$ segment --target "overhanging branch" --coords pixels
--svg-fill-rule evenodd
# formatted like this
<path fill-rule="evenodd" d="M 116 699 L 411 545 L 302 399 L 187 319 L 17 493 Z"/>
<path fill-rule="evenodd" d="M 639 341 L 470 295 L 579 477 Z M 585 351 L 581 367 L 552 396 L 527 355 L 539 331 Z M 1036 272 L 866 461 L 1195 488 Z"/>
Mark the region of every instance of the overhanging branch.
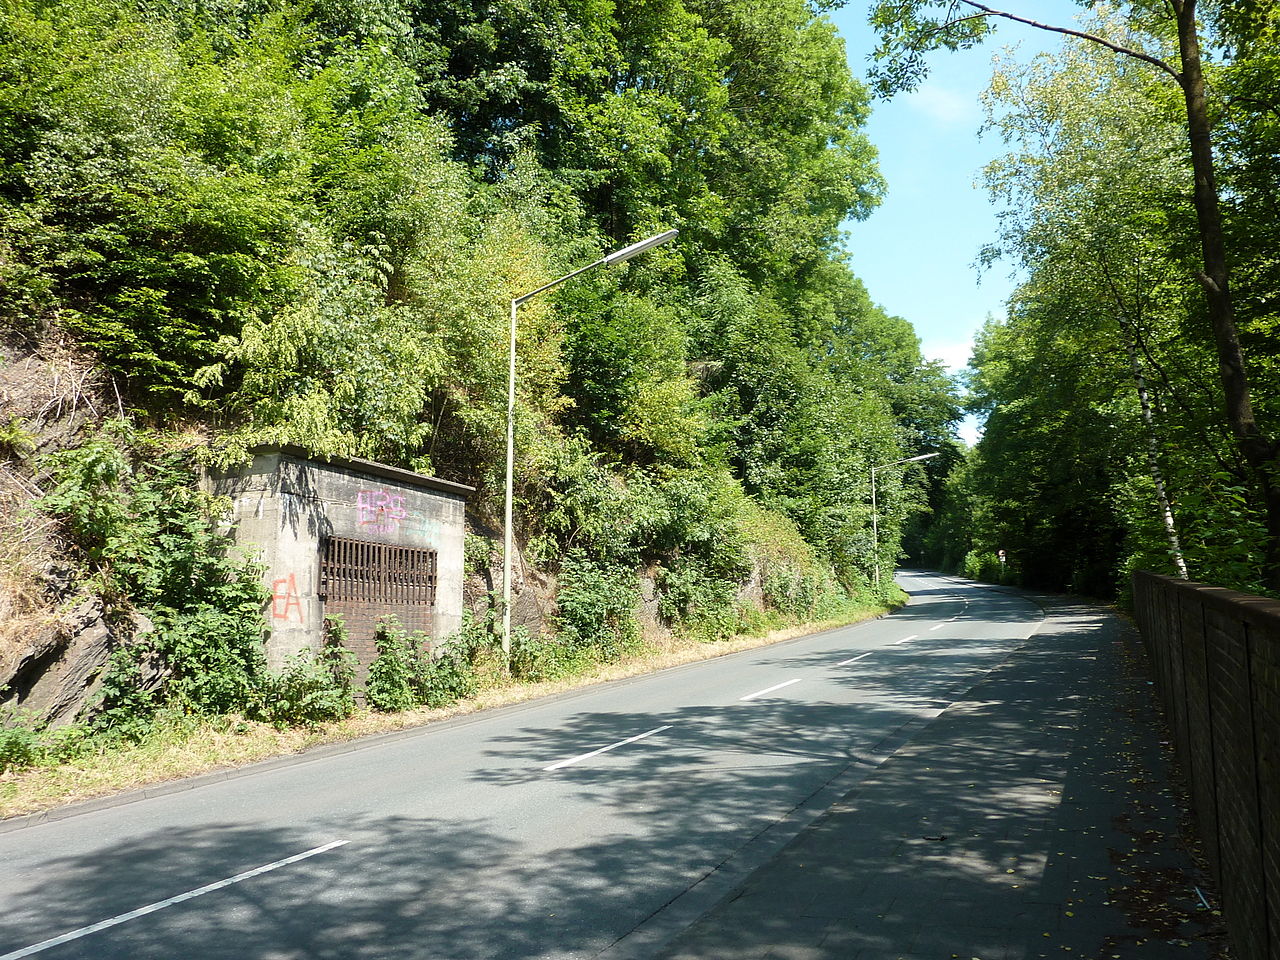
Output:
<path fill-rule="evenodd" d="M 1183 82 L 1182 74 L 1164 60 L 1141 51 L 1120 45 L 1098 35 L 1075 29 L 1055 26 L 987 6 L 974 0 L 958 0 L 969 7 L 981 11 L 982 16 L 1003 18 L 1044 31 L 1057 33 L 1085 40 L 1102 46 L 1116 53 L 1151 64 L 1169 75 L 1181 86 Z"/>

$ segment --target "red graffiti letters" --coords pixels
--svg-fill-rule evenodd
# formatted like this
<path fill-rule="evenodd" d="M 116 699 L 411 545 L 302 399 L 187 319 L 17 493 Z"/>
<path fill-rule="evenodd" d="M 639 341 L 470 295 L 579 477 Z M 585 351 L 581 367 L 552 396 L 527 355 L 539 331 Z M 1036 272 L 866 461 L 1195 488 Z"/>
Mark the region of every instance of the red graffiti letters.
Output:
<path fill-rule="evenodd" d="M 272 615 L 274 619 L 289 620 L 291 613 L 296 611 L 298 623 L 304 622 L 303 611 L 297 586 L 295 574 L 291 573 L 286 577 L 273 579 L 272 592 Z"/>

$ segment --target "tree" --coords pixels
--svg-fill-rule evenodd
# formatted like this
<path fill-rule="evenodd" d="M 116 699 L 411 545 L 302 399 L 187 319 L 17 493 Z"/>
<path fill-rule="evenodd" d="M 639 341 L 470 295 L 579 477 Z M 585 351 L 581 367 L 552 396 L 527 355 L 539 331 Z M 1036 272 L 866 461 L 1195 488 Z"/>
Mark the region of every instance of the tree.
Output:
<path fill-rule="evenodd" d="M 1206 93 L 1201 35 L 1197 17 L 1197 0 L 1167 0 L 1167 13 L 1161 16 L 1157 3 L 1130 3 L 1127 17 L 1132 23 L 1157 31 L 1170 29 L 1177 41 L 1180 68 L 1141 48 L 1082 30 L 1051 25 L 971 0 L 884 0 L 873 7 L 872 22 L 881 32 L 882 42 L 875 55 L 882 61 L 876 87 L 885 95 L 912 88 L 925 75 L 924 53 L 939 48 L 954 50 L 972 47 L 991 31 L 993 20 L 1002 19 L 1084 40 L 1157 69 L 1176 83 L 1183 99 L 1201 254 L 1200 279 L 1216 349 L 1227 422 L 1265 503 L 1268 534 L 1266 553 L 1270 583 L 1280 588 L 1280 445 L 1257 424 L 1233 303 L 1222 210 L 1214 164 L 1210 111 Z"/>
<path fill-rule="evenodd" d="M 1139 402 L 1155 505 L 1161 519 L 1173 564 L 1183 579 L 1188 576 L 1161 461 L 1160 433 L 1148 383 L 1148 365 L 1161 370 L 1156 353 L 1182 320 L 1179 277 L 1186 267 L 1175 238 L 1191 205 L 1183 189 L 1186 162 L 1176 151 L 1177 130 L 1163 95 L 1147 71 L 1130 69 L 1094 46 L 1076 40 L 1055 57 L 1042 55 L 1027 67 L 999 64 L 987 96 L 989 121 L 1016 150 L 987 166 L 987 184 L 994 197 L 1003 199 L 1001 253 L 1013 256 L 1032 276 L 1021 293 L 1036 297 L 1042 315 L 1064 328 L 1078 328 L 1126 359 Z"/>

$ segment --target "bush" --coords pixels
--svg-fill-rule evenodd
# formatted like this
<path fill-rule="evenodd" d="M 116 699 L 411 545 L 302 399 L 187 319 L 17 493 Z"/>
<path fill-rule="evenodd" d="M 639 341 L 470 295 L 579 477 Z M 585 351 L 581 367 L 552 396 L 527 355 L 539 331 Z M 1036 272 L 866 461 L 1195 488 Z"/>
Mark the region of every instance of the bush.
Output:
<path fill-rule="evenodd" d="M 38 764 L 69 760 L 84 753 L 89 741 L 89 731 L 83 725 L 70 725 L 53 729 L 43 728 L 31 717 L 9 705 L 0 706 L 0 774 Z"/>
<path fill-rule="evenodd" d="M 42 753 L 38 734 L 35 730 L 6 718 L 6 722 L 0 725 L 0 775 L 10 769 L 16 769 L 34 764 Z"/>
<path fill-rule="evenodd" d="M 380 623 L 376 638 L 377 656 L 370 666 L 366 690 L 366 701 L 373 709 L 384 712 L 394 712 L 411 709 L 420 704 L 415 691 L 416 682 L 421 672 L 422 653 L 417 645 L 392 621 Z"/>
<path fill-rule="evenodd" d="M 524 628 L 517 628 L 512 631 L 510 669 L 513 677 L 522 681 L 535 682 L 555 680 L 586 669 L 593 663 L 592 650 L 575 645 L 558 636 L 531 635 Z"/>
<path fill-rule="evenodd" d="M 970 551 L 965 557 L 963 565 L 963 576 L 969 579 L 991 582 L 1003 582 L 1004 568 L 995 552 L 976 549 Z"/>
<path fill-rule="evenodd" d="M 639 639 L 639 628 L 633 615 L 639 598 L 638 586 L 634 571 L 628 567 L 593 560 L 576 551 L 566 557 L 561 567 L 558 596 L 560 633 L 564 643 L 589 648 L 604 660 L 615 659 L 636 646 Z"/>
<path fill-rule="evenodd" d="M 289 659 L 280 675 L 267 675 L 263 684 L 261 713 L 263 718 L 279 726 L 297 725 L 312 726 L 349 717 L 355 710 L 355 656 L 342 645 L 346 635 L 340 622 L 327 621 L 328 633 L 325 645 L 318 658 L 307 651 Z"/>
<path fill-rule="evenodd" d="M 738 633 L 741 624 L 736 602 L 736 584 L 730 581 L 708 576 L 702 567 L 692 562 L 678 560 L 670 567 L 660 569 L 658 577 L 659 599 L 659 611 L 666 620 L 690 636 L 706 641 L 725 639 Z"/>
<path fill-rule="evenodd" d="M 429 707 L 443 707 L 476 694 L 478 686 L 471 659 L 471 652 L 459 635 L 442 643 L 434 650 L 428 651 L 421 659 L 422 669 L 419 681 L 418 692 L 422 703 Z"/>
<path fill-rule="evenodd" d="M 366 698 L 370 706 L 382 712 L 396 712 L 424 705 L 432 708 L 446 706 L 462 698 L 474 695 L 478 686 L 472 661 L 473 646 L 464 632 L 440 644 L 435 651 L 429 648 L 430 639 L 421 633 L 406 634 L 392 618 L 380 624 L 377 636 L 378 655 L 370 667 Z"/>
<path fill-rule="evenodd" d="M 88 587 L 100 595 L 108 609 L 135 609 L 147 615 L 155 629 L 113 655 L 93 725 L 98 733 L 117 727 L 117 735 L 135 741 L 146 731 L 150 714 L 165 703 L 197 715 L 248 712 L 258 702 L 265 669 L 262 646 L 266 625 L 261 614 L 266 597 L 256 568 L 228 553 L 229 541 L 214 530 L 223 505 L 197 490 L 193 470 L 180 456 L 130 458 L 125 449 L 136 440 L 122 422 L 107 426 L 115 441 L 105 438 L 40 459 L 40 468 L 51 473 L 51 490 L 36 506 L 60 522 L 89 575 Z M 144 661 L 162 682 L 156 690 L 148 690 L 141 671 Z"/>

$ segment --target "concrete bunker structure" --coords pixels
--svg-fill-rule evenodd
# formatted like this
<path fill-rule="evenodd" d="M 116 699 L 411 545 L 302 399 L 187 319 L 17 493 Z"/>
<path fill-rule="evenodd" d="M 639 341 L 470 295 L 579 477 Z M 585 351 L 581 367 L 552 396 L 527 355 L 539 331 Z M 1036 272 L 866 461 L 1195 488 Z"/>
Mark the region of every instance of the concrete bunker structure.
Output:
<path fill-rule="evenodd" d="M 231 498 L 230 533 L 239 549 L 264 565 L 263 581 L 272 596 L 265 614 L 270 627 L 266 651 L 269 666 L 278 670 L 288 657 L 304 650 L 319 651 L 325 640 L 325 617 L 342 616 L 362 675 L 376 654 L 374 639 L 379 618 L 395 615 L 405 629 L 443 638 L 460 628 L 463 606 L 464 503 L 474 488 L 379 463 L 357 459 L 313 459 L 300 447 L 254 447 L 250 464 L 209 475 L 210 492 Z"/>

